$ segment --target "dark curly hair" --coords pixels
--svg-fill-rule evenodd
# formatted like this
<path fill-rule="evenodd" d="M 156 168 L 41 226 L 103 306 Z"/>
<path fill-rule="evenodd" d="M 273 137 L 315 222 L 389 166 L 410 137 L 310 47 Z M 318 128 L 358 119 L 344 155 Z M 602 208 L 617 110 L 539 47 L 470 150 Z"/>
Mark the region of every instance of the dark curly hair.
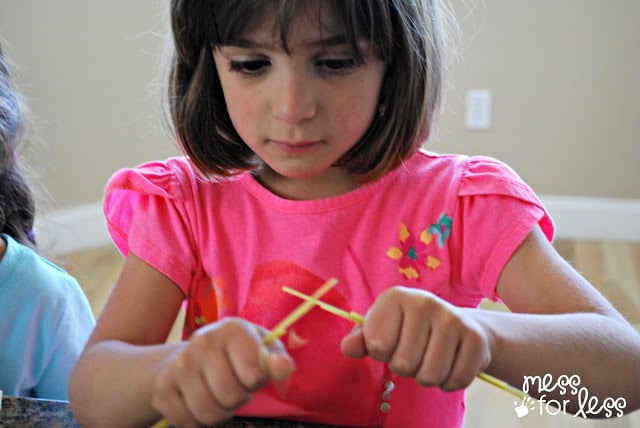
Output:
<path fill-rule="evenodd" d="M 182 150 L 203 174 L 229 175 L 255 168 L 259 161 L 235 131 L 226 107 L 211 49 L 231 42 L 253 23 L 267 16 L 275 17 L 275 27 L 286 51 L 288 30 L 291 22 L 299 11 L 316 12 L 320 21 L 325 6 L 336 13 L 357 61 L 362 58 L 357 40 L 364 38 L 372 41 L 386 65 L 386 73 L 382 83 L 379 102 L 385 113 L 376 117 L 360 140 L 337 162 L 366 181 L 372 180 L 398 166 L 428 138 L 440 101 L 446 64 L 447 23 L 450 16 L 443 2 L 437 0 L 171 0 L 171 17 L 174 50 L 170 66 L 168 88 L 168 119 L 175 137 Z"/>
<path fill-rule="evenodd" d="M 22 173 L 18 160 L 17 147 L 23 135 L 25 111 L 24 105 L 21 101 L 21 97 L 12 80 L 7 62 L 0 46 L 0 233 L 8 234 L 20 243 L 31 247 L 35 247 L 35 238 L 33 232 L 35 213 L 36 209 L 34 195 Z"/>

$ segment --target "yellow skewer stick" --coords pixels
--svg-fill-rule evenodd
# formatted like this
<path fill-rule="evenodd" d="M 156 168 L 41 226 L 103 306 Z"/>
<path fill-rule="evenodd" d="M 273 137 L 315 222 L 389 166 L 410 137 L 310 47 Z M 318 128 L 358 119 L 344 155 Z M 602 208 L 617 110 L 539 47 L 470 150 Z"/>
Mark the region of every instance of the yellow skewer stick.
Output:
<path fill-rule="evenodd" d="M 487 374 L 483 372 L 481 372 L 476 375 L 476 377 L 505 391 L 513 395 L 521 400 L 525 399 L 529 396 L 522 391 L 503 381 L 493 376 Z"/>
<path fill-rule="evenodd" d="M 304 297 L 304 302 L 297 307 L 288 315 L 274 327 L 268 335 L 264 337 L 263 342 L 266 346 L 270 344 L 285 333 L 288 328 L 313 308 L 316 304 L 320 303 L 319 298 L 321 297 L 338 283 L 337 279 L 331 278 L 321 286 L 310 296 L 301 293 Z M 161 419 L 150 428 L 166 428 L 170 427 L 170 422 L 166 419 Z"/>
<path fill-rule="evenodd" d="M 334 278 L 330 279 L 318 289 L 310 296 L 305 295 L 305 302 L 299 306 L 286 317 L 278 324 L 274 327 L 270 334 L 263 339 L 264 344 L 268 345 L 285 333 L 287 328 L 293 324 L 315 306 L 319 301 L 318 299 L 336 285 L 338 281 Z"/>
<path fill-rule="evenodd" d="M 522 400 L 526 398 L 527 396 L 524 392 L 495 377 L 482 372 L 476 376 L 476 377 L 513 395 Z M 314 303 L 322 309 L 340 317 L 347 319 L 358 324 L 362 324 L 364 320 L 363 316 L 354 312 L 348 312 L 320 300 L 314 299 Z M 283 287 L 283 291 L 300 298 L 309 301 L 312 297 L 298 291 L 285 286 Z"/>
<path fill-rule="evenodd" d="M 321 300 L 317 300 L 315 303 L 321 308 L 340 317 L 345 318 L 355 323 L 362 324 L 364 320 L 363 316 L 355 312 L 348 312 L 344 310 L 340 309 Z M 300 298 L 306 300 L 310 297 L 305 294 L 286 286 L 282 287 L 283 291 Z"/>

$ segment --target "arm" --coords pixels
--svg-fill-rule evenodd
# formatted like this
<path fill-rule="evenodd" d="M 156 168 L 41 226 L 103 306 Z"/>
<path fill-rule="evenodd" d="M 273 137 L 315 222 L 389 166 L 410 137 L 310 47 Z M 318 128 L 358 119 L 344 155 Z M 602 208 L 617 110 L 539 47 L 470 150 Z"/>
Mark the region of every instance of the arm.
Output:
<path fill-rule="evenodd" d="M 558 255 L 536 226 L 508 262 L 498 282 L 497 292 L 514 313 L 504 313 L 480 309 L 458 308 L 426 292 L 400 287 L 389 289 L 378 298 L 367 314 L 362 329 L 357 329 L 342 342 L 342 349 L 346 355 L 354 357 L 369 355 L 378 360 L 388 362 L 392 371 L 398 375 L 415 377 L 417 382 L 426 386 L 439 386 L 446 390 L 466 387 L 480 371 L 485 371 L 519 387 L 523 384 L 523 376 L 551 374 L 554 380 L 559 376 L 577 374 L 590 394 L 602 398 L 623 396 L 627 401 L 625 412 L 640 408 L 640 397 L 633 392 L 640 390 L 640 336 L 602 296 Z M 571 399 L 567 411 L 579 412 L 577 399 Z M 535 388 L 528 392 L 535 396 Z"/>
<path fill-rule="evenodd" d="M 495 341 L 493 356 L 487 371 L 517 386 L 523 386 L 523 376 L 551 374 L 556 381 L 559 376 L 577 374 L 590 396 L 598 396 L 600 404 L 606 398 L 624 397 L 627 402 L 626 413 L 640 407 L 640 397 L 637 393 L 640 388 L 640 337 L 630 324 L 580 275 L 565 261 L 561 258 L 536 227 L 510 259 L 498 281 L 497 292 L 509 308 L 519 314 L 509 314 L 481 311 L 475 314 L 477 320 Z M 567 395 L 558 399 L 572 399 L 567 410 L 574 412 L 579 411 L 577 397 Z M 537 393 L 537 385 L 530 392 Z"/>
<path fill-rule="evenodd" d="M 280 379 L 288 377 L 292 370 L 292 365 L 278 340 L 268 349 L 262 345 L 262 338 L 269 332 L 245 321 L 234 319 L 222 320 L 204 327 L 197 331 L 188 342 L 164 344 L 183 299 L 183 293 L 172 281 L 131 253 L 116 285 L 89 341 L 72 374 L 70 382 L 70 397 L 75 416 L 83 426 L 148 426 L 164 416 L 181 426 L 197 426 L 201 423 L 210 424 L 230 417 L 234 409 L 248 400 L 251 391 L 258 389 L 270 379 Z"/>

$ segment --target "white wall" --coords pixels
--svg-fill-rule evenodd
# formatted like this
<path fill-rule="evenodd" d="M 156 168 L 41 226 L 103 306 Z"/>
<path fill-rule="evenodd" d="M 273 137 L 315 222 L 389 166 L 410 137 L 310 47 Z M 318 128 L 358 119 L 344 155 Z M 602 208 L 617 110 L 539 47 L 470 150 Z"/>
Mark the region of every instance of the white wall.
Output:
<path fill-rule="evenodd" d="M 545 199 L 558 224 L 558 237 L 601 238 L 640 240 L 640 167 L 640 104 L 640 56 L 637 51 L 640 40 L 640 2 L 635 0 L 470 0 L 452 0 L 462 27 L 461 59 L 453 64 L 439 130 L 430 143 L 431 150 L 489 154 L 507 162 Z M 35 116 L 37 140 L 29 142 L 27 157 L 41 177 L 39 182 L 52 197 L 41 201 L 40 231 L 59 252 L 105 239 L 99 206 L 105 181 L 118 168 L 178 153 L 160 129 L 159 101 L 152 87 L 164 42 L 163 34 L 168 25 L 165 10 L 169 0 L 126 1 L 122 0 L 3 0 L 0 4 L 0 34 L 6 41 L 5 51 L 19 67 L 19 83 Z M 487 131 L 471 131 L 464 127 L 464 96 L 468 89 L 489 89 L 493 94 L 492 123 Z"/>

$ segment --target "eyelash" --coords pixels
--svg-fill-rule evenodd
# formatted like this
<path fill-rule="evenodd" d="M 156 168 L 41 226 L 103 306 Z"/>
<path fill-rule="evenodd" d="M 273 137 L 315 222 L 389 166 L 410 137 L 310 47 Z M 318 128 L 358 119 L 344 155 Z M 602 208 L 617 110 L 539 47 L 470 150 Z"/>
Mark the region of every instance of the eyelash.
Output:
<path fill-rule="evenodd" d="M 232 60 L 229 64 L 230 71 L 237 72 L 248 75 L 255 75 L 259 74 L 263 71 L 265 67 L 269 65 L 269 61 L 265 60 L 246 60 L 238 61 Z"/>
<path fill-rule="evenodd" d="M 256 59 L 254 60 L 231 60 L 229 64 L 229 71 L 236 72 L 250 77 L 261 75 L 270 64 L 269 60 L 263 59 Z M 324 59 L 316 61 L 316 65 L 320 67 L 325 72 L 329 74 L 341 75 L 346 73 L 359 65 L 355 59 L 349 58 L 344 59 Z"/>

